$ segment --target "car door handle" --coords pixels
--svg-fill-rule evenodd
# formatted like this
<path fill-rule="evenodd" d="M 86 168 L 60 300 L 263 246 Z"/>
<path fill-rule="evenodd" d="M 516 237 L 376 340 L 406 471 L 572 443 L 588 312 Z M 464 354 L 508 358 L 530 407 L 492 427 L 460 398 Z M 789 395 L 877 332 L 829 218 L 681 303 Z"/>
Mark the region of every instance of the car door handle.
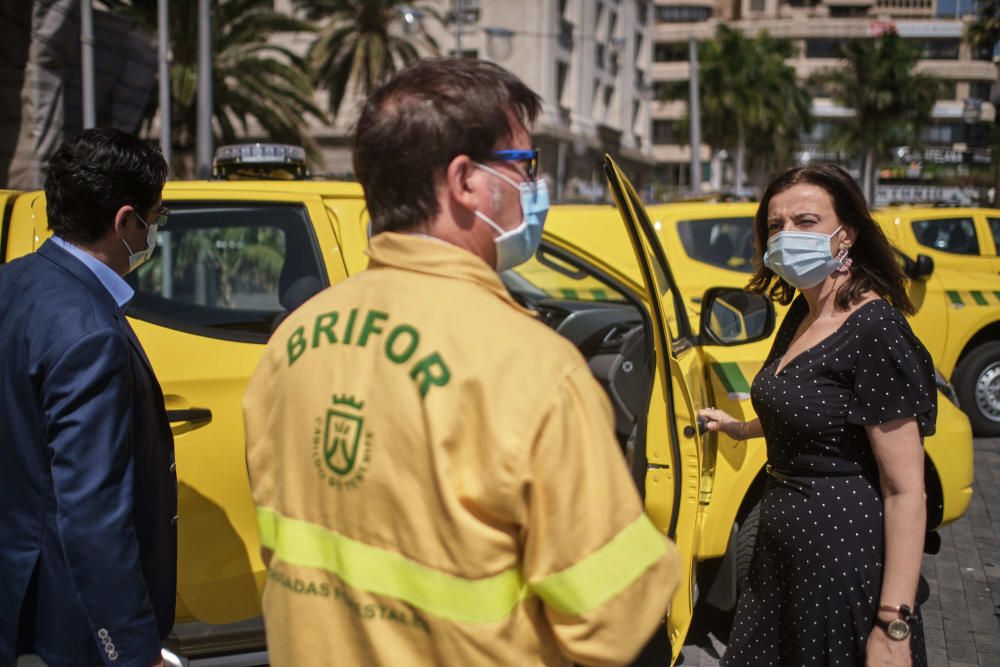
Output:
<path fill-rule="evenodd" d="M 697 433 L 700 435 L 704 435 L 707 431 L 707 419 L 703 417 L 698 417 L 696 421 L 697 425 Z M 683 434 L 686 438 L 692 438 L 695 434 L 695 428 L 690 425 L 684 427 Z"/>
<path fill-rule="evenodd" d="M 170 410 L 166 411 L 169 423 L 177 422 L 209 422 L 212 418 L 212 414 L 211 410 L 204 408 L 188 408 L 190 409 Z"/>

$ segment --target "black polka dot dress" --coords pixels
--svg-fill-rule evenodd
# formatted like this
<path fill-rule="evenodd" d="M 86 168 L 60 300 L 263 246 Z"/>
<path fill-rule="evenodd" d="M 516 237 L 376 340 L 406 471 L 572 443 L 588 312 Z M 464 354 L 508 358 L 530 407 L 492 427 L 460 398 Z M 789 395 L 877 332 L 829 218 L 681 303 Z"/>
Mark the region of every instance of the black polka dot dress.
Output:
<path fill-rule="evenodd" d="M 865 643 L 879 604 L 883 559 L 883 508 L 876 463 L 864 426 L 916 416 L 922 436 L 935 432 L 936 394 L 932 361 L 900 313 L 881 298 L 861 305 L 832 335 L 788 362 L 776 375 L 779 362 L 809 308 L 801 295 L 789 310 L 763 368 L 752 384 L 751 397 L 765 435 L 769 470 L 762 500 L 759 527 L 746 587 L 741 592 L 728 647 L 721 664 L 729 667 L 745 665 L 863 665 Z M 910 642 L 915 665 L 927 664 L 922 631 L 919 622 Z"/>

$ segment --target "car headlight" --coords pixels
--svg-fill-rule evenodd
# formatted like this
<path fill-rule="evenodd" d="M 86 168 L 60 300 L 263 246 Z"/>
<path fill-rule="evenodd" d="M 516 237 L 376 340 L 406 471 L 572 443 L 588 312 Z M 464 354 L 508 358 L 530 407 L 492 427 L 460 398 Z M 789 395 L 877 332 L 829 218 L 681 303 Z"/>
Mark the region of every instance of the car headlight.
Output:
<path fill-rule="evenodd" d="M 935 368 L 935 381 L 937 389 L 953 404 L 960 409 L 960 406 L 956 391 L 950 382 L 942 374 L 939 369 Z"/>

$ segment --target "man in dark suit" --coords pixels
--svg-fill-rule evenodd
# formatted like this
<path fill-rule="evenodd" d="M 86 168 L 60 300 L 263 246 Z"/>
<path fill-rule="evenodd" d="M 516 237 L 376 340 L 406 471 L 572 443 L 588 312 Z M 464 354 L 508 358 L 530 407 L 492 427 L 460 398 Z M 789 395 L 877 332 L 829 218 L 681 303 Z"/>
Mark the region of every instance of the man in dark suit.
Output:
<path fill-rule="evenodd" d="M 172 439 L 161 390 L 141 346 L 122 312 L 133 292 L 122 277 L 151 256 L 157 228 L 167 221 L 160 196 L 168 168 L 161 154 L 127 133 L 103 129 L 83 131 L 63 144 L 52 159 L 45 185 L 48 221 L 54 235 L 33 254 L 0 267 L 0 574 L 0 665 L 13 665 L 17 655 L 35 654 L 50 667 L 136 666 L 162 665 L 161 640 L 172 628 L 175 607 L 177 492 Z"/>

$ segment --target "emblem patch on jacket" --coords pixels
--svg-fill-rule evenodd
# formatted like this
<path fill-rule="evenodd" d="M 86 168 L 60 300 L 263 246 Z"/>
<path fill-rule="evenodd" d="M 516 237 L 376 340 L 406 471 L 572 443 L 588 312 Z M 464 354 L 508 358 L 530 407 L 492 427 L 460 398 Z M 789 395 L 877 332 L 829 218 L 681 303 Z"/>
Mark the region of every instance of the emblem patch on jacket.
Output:
<path fill-rule="evenodd" d="M 370 462 L 372 433 L 364 428 L 363 402 L 352 396 L 334 394 L 325 414 L 315 419 L 313 443 L 313 462 L 321 477 L 330 486 L 337 489 L 355 489 L 364 479 Z"/>

